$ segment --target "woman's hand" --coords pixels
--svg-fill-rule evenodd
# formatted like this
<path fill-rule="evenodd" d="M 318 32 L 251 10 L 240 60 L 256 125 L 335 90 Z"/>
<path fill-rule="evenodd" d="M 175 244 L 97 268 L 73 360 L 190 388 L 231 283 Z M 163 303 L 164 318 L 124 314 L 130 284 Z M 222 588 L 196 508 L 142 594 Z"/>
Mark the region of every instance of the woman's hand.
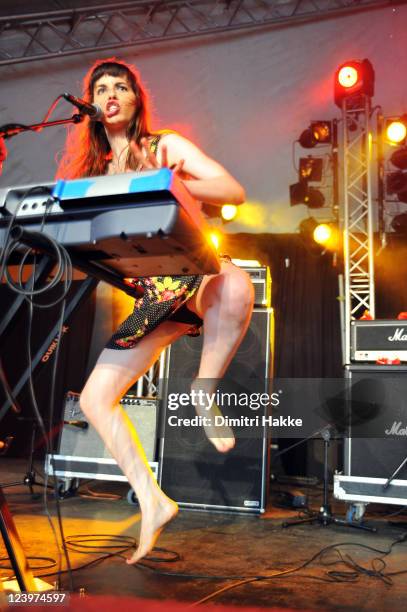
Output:
<path fill-rule="evenodd" d="M 168 162 L 168 157 L 167 148 L 165 144 L 162 145 L 161 150 L 161 163 L 159 163 L 156 155 L 150 150 L 149 143 L 147 138 L 141 138 L 141 147 L 139 147 L 133 139 L 130 143 L 131 151 L 138 165 L 138 170 L 148 170 L 166 167 L 169 167 Z M 184 163 L 183 158 L 176 163 L 172 165 L 170 169 L 176 174 L 180 174 L 182 171 Z"/>

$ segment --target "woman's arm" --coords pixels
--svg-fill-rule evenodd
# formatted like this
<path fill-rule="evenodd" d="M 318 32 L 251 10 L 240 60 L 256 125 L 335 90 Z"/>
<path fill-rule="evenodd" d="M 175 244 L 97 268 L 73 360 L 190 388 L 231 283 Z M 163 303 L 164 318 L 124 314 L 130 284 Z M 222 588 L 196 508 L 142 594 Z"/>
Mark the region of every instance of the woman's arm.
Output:
<path fill-rule="evenodd" d="M 195 145 L 190 141 L 175 133 L 163 134 L 160 140 L 156 156 L 150 151 L 147 140 L 143 139 L 141 149 L 133 140 L 130 144 L 133 154 L 139 163 L 141 168 L 150 169 L 158 167 L 169 167 L 181 175 L 186 174 L 183 182 L 193 197 L 202 202 L 215 205 L 222 205 L 226 203 L 237 204 L 243 203 L 245 199 L 245 192 L 243 188 L 227 171 L 223 166 L 206 155 Z"/>
<path fill-rule="evenodd" d="M 171 133 L 164 135 L 161 139 L 157 153 L 158 163 L 162 162 L 163 158 L 167 157 L 167 163 L 170 168 L 175 166 L 183 160 L 182 169 L 190 178 L 183 180 L 184 184 L 195 198 L 208 204 L 221 205 L 225 203 L 240 204 L 245 201 L 245 192 L 243 188 L 226 170 L 223 166 L 203 153 L 199 148 L 190 141 L 177 134 Z"/>

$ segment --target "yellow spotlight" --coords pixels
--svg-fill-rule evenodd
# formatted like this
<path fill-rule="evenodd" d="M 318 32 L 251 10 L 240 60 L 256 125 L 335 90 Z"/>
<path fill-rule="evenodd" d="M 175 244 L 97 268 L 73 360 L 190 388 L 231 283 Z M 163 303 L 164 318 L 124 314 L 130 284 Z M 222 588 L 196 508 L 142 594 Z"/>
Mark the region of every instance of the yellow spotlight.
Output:
<path fill-rule="evenodd" d="M 210 241 L 212 242 L 216 250 L 220 249 L 219 248 L 220 242 L 220 238 L 219 234 L 215 232 L 211 232 L 209 236 Z"/>
<path fill-rule="evenodd" d="M 386 138 L 390 143 L 395 144 L 399 144 L 404 141 L 407 135 L 407 129 L 406 124 L 399 120 L 394 120 L 389 122 L 386 128 Z"/>
<path fill-rule="evenodd" d="M 237 206 L 232 204 L 226 204 L 222 206 L 221 211 L 222 218 L 226 221 L 230 221 L 234 219 L 237 213 Z"/>
<path fill-rule="evenodd" d="M 332 235 L 332 229 L 330 225 L 324 223 L 320 223 L 314 230 L 313 233 L 313 237 L 315 241 L 319 244 L 324 245 L 331 239 Z"/>

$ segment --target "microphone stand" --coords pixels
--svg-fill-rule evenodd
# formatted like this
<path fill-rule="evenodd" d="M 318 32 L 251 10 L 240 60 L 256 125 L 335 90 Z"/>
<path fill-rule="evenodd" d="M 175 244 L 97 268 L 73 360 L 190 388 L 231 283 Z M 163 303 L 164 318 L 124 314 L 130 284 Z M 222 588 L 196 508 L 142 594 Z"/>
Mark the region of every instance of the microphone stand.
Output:
<path fill-rule="evenodd" d="M 383 489 L 385 490 L 390 486 L 392 482 L 407 463 L 407 455 L 400 464 L 386 481 L 384 485 L 383 484 Z"/>
<path fill-rule="evenodd" d="M 323 490 L 323 501 L 318 512 L 312 513 L 306 518 L 290 521 L 282 522 L 282 528 L 288 528 L 292 526 L 309 523 L 309 524 L 318 523 L 324 527 L 333 523 L 339 525 L 372 532 L 377 532 L 376 528 L 371 527 L 346 520 L 338 518 L 333 514 L 331 506 L 329 502 L 328 485 L 328 476 L 329 460 L 328 453 L 331 436 L 331 431 L 329 426 L 320 431 L 324 444 L 324 467 Z"/>
<path fill-rule="evenodd" d="M 17 124 L 11 124 L 11 123 L 0 126 L 0 138 L 9 139 L 21 133 L 29 131 L 37 132 L 43 129 L 43 128 L 56 126 L 70 124 L 78 124 L 84 120 L 85 115 L 80 113 L 76 113 L 71 117 L 69 118 L 37 123 L 29 125 Z"/>
<path fill-rule="evenodd" d="M 33 487 L 34 485 L 54 490 L 53 485 L 39 482 L 36 478 L 36 471 L 34 467 L 34 460 L 35 444 L 37 432 L 37 424 L 35 418 L 27 417 L 28 418 L 21 417 L 17 417 L 19 421 L 27 421 L 32 423 L 32 429 L 30 443 L 30 448 L 27 468 L 22 480 L 21 481 L 17 481 L 5 483 L 0 483 L 0 487 L 4 489 L 21 485 L 22 484 L 28 487 L 32 498 L 34 499 L 38 497 L 35 493 Z"/>
<path fill-rule="evenodd" d="M 76 113 L 69 118 L 55 120 L 28 125 L 11 123 L 0 126 L 0 139 L 8 139 L 28 131 L 32 131 L 36 132 L 40 131 L 44 128 L 70 124 L 76 124 L 80 123 L 84 120 L 85 115 L 81 113 Z M 36 431 L 36 423 L 34 419 L 33 424 L 30 446 L 29 461 L 27 471 L 23 478 L 23 484 L 28 486 L 32 496 L 34 496 L 33 485 L 46 486 L 36 481 L 33 460 Z M 3 488 L 16 486 L 22 483 L 13 481 L 12 483 L 2 484 Z M 5 150 L 4 157 L 1 161 L 4 161 L 7 152 Z M 47 488 L 52 488 L 49 484 Z"/>

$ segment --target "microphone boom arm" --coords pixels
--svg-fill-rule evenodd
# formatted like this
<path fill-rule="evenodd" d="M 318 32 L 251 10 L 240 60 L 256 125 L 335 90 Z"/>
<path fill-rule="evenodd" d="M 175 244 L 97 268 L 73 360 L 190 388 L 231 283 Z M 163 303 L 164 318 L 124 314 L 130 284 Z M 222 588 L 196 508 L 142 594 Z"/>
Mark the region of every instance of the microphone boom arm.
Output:
<path fill-rule="evenodd" d="M 84 115 L 79 113 L 75 113 L 72 117 L 69 118 L 39 123 L 30 125 L 14 124 L 6 124 L 0 127 L 0 138 L 8 139 L 18 135 L 18 134 L 29 131 L 40 132 L 43 128 L 61 125 L 71 124 L 69 123 L 78 124 L 84 120 Z"/>

